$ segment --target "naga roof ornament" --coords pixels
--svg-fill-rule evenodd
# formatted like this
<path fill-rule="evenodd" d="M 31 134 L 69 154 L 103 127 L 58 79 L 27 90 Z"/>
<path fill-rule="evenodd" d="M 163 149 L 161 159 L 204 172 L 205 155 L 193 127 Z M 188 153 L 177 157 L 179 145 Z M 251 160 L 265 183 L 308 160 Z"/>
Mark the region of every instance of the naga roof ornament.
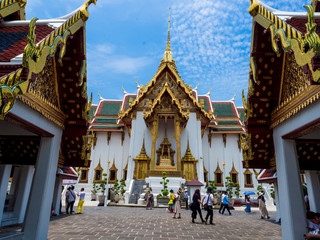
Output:
<path fill-rule="evenodd" d="M 315 6 L 316 0 L 312 0 L 312 4 L 303 6 L 307 9 L 308 22 L 306 24 L 306 32 L 303 36 L 303 33 L 297 30 L 278 17 L 270 10 L 261 4 L 256 0 L 251 0 L 251 4 L 248 11 L 255 19 L 260 19 L 265 28 L 269 30 L 271 34 L 272 47 L 277 56 L 280 56 L 280 52 L 278 46 L 278 41 L 285 52 L 293 52 L 297 63 L 299 66 L 304 68 L 305 72 L 310 74 L 311 81 L 320 84 L 320 70 L 318 57 L 320 53 L 320 40 L 319 36 L 316 32 L 317 25 L 314 18 Z M 253 77 L 255 81 L 255 70 L 250 58 L 251 67 L 254 75 Z"/>

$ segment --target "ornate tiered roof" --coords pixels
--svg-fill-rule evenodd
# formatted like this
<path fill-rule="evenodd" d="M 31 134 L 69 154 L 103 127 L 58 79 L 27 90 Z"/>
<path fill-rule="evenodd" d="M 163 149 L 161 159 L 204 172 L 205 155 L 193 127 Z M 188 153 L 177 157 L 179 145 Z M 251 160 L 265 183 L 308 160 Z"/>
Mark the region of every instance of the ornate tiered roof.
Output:
<path fill-rule="evenodd" d="M 275 168 L 275 156 L 273 138 L 273 129 L 320 98 L 320 63 L 319 59 L 320 47 L 319 29 L 316 24 L 320 22 L 319 17 L 319 0 L 312 0 L 312 4 L 304 6 L 307 11 L 302 13 L 284 12 L 273 9 L 261 2 L 256 0 L 252 0 L 249 8 L 249 12 L 253 18 L 253 31 L 251 44 L 250 65 L 250 70 L 247 99 L 243 94 L 243 99 L 245 122 L 247 134 L 242 140 L 242 144 L 244 156 L 244 166 L 252 168 Z M 304 164 L 300 162 L 300 169 L 305 169 L 311 167 Z"/>
<path fill-rule="evenodd" d="M 61 165 L 66 164 L 72 166 L 88 166 L 92 141 L 88 141 L 87 132 L 88 126 L 87 122 L 89 115 L 91 101 L 88 101 L 86 82 L 86 55 L 83 37 L 85 29 L 84 27 L 89 15 L 88 8 L 91 3 L 96 3 L 96 0 L 88 0 L 77 10 L 66 16 L 55 19 L 41 20 L 34 18 L 32 20 L 18 21 L 24 18 L 24 8 L 26 1 L 22 0 L 1 0 L 0 5 L 0 111 L 0 119 L 15 117 L 9 112 L 17 99 L 59 126 L 64 129 L 62 139 L 59 163 Z"/>

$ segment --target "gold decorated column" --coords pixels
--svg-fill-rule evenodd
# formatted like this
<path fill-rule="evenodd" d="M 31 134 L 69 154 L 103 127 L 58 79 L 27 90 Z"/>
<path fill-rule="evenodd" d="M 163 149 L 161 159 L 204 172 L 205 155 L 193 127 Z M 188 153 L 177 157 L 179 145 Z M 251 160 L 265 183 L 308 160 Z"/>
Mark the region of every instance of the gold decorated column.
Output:
<path fill-rule="evenodd" d="M 153 171 L 155 166 L 155 159 L 156 145 L 156 141 L 158 137 L 158 122 L 159 122 L 157 117 L 155 117 L 154 121 L 152 123 L 153 127 L 152 125 L 152 138 L 151 155 L 151 171 Z"/>
<path fill-rule="evenodd" d="M 181 133 L 180 122 L 178 118 L 176 118 L 175 121 L 175 135 L 177 150 L 177 171 L 181 171 L 181 141 L 180 137 Z"/>

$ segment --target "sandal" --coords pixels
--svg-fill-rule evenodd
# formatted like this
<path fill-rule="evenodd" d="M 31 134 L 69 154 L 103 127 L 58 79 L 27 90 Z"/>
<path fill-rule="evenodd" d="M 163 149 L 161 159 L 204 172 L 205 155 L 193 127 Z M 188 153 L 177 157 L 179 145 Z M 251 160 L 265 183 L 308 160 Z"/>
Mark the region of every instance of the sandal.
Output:
<path fill-rule="evenodd" d="M 179 219 L 181 219 L 181 217 L 176 217 Z"/>
<path fill-rule="evenodd" d="M 175 219 L 177 217 L 172 217 Z"/>

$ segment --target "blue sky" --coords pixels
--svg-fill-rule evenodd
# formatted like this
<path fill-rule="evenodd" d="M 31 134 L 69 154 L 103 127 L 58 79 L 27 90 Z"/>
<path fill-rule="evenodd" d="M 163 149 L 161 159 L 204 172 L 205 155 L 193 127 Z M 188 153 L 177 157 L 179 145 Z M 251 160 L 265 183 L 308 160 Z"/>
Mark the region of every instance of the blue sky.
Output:
<path fill-rule="evenodd" d="M 213 101 L 230 100 L 236 92 L 236 104 L 242 107 L 241 93 L 243 89 L 247 89 L 249 66 L 249 58 L 252 20 L 247 10 L 251 0 L 226 1 L 222 0 L 98 0 L 96 6 L 90 5 L 89 10 L 90 16 L 87 22 L 87 37 L 88 93 L 93 92 L 94 98 L 94 103 L 98 103 L 98 91 L 104 99 L 123 99 L 122 85 L 128 93 L 135 93 L 137 88 L 135 82 L 145 85 L 153 76 L 156 72 L 165 50 L 167 35 L 168 8 L 172 8 L 171 27 L 171 49 L 180 75 L 184 81 L 194 87 L 199 83 L 198 94 L 205 94 L 212 88 L 211 97 Z M 26 8 L 27 19 L 34 17 L 42 19 L 59 17 L 67 14 L 80 7 L 84 0 L 28 0 Z M 309 4 L 311 0 L 298 0 L 292 1 L 282 0 L 272 1 L 263 1 L 271 7 L 285 11 L 305 11 L 302 5 Z"/>

